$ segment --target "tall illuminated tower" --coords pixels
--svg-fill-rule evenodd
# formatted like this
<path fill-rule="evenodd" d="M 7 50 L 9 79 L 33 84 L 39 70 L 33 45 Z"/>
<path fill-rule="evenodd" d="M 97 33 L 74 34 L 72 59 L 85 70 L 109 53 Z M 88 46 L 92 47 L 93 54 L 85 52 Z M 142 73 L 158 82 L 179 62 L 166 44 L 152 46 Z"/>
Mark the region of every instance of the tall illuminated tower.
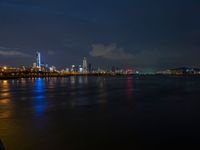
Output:
<path fill-rule="evenodd" d="M 40 72 L 41 70 L 41 53 L 37 51 L 36 54 L 36 61 L 37 67 L 39 70 Z"/>
<path fill-rule="evenodd" d="M 88 71 L 88 66 L 87 59 L 88 58 L 84 57 L 83 62 L 83 73 L 87 73 Z"/>

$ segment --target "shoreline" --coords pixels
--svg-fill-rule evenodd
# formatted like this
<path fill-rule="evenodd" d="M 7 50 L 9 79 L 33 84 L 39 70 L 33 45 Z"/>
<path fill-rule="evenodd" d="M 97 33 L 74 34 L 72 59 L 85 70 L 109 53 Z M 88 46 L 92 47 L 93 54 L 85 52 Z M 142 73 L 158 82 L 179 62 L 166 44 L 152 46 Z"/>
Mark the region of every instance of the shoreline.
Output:
<path fill-rule="evenodd" d="M 158 76 L 161 77 L 200 77 L 200 75 L 169 75 L 153 74 L 112 74 L 108 73 L 104 74 L 98 73 L 100 74 L 97 73 L 93 74 L 73 74 L 57 75 L 59 74 L 55 75 L 37 75 L 31 76 L 27 75 L 29 76 L 23 75 L 25 76 L 0 76 L 0 80 L 5 80 L 22 79 L 27 79 L 31 78 L 29 79 L 42 78 L 61 78 L 72 77 L 72 76 L 76 77 L 80 76 L 89 77 L 131 77 L 129 76 L 136 77 L 155 77 L 153 76 L 158 77 Z"/>

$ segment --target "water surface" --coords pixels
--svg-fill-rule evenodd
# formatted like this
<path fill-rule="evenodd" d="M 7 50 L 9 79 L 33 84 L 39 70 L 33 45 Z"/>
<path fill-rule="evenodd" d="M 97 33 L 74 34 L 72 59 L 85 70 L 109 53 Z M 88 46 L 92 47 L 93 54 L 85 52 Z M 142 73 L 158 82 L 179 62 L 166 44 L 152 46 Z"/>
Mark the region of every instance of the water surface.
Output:
<path fill-rule="evenodd" d="M 29 150 L 82 149 L 109 149 L 122 148 L 126 149 L 131 148 L 141 149 L 145 147 L 158 147 L 162 148 L 174 145 L 179 146 L 199 146 L 200 120 L 199 122 L 200 114 L 200 77 L 166 77 L 152 76 L 108 77 L 72 77 L 66 78 L 49 78 L 45 79 L 41 78 L 33 79 L 7 80 L 0 81 L 0 136 L 7 150 Z"/>

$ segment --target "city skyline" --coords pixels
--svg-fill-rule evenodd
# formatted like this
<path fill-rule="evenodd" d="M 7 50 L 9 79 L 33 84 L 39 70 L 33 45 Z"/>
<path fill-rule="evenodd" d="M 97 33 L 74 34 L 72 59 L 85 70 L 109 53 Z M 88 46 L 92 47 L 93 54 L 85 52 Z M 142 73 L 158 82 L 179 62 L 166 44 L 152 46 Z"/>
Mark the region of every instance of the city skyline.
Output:
<path fill-rule="evenodd" d="M 75 64 L 76 63 L 67 64 L 62 68 L 57 66 L 56 64 L 50 64 L 49 65 L 48 60 L 43 59 L 45 58 L 44 54 L 43 56 L 40 51 L 35 51 L 35 55 L 33 56 L 28 56 L 33 58 L 32 64 L 28 65 L 26 64 L 16 65 L 0 64 L 0 68 L 14 68 L 18 69 L 23 68 L 34 68 L 38 70 L 39 72 L 42 71 L 42 68 L 49 70 L 50 72 L 54 70 L 61 71 L 72 72 L 87 73 L 91 73 L 91 71 L 95 71 L 99 72 L 103 71 L 108 72 L 115 72 L 114 70 L 129 72 L 130 69 L 132 73 L 138 74 L 172 74 L 169 72 L 171 72 L 173 70 L 177 70 L 177 72 L 190 72 L 194 70 L 196 70 L 199 72 L 196 74 L 199 74 L 200 67 L 190 67 L 186 66 L 167 68 L 160 68 L 160 70 L 148 71 L 143 71 L 130 66 L 120 67 L 115 64 L 116 65 L 107 65 L 106 67 L 104 66 L 98 65 L 89 61 L 88 61 L 87 57 L 82 57 L 82 61 L 80 60 L 79 59 L 79 63 Z M 176 73 L 172 73 L 173 74 L 177 74 Z M 189 71 L 186 70 L 190 69 L 189 70 Z"/>
<path fill-rule="evenodd" d="M 39 50 L 45 57 L 44 60 L 50 64 L 54 64 L 60 68 L 64 68 L 68 65 L 75 64 L 81 64 L 82 57 L 87 57 L 91 62 L 103 67 L 112 66 L 126 67 L 129 66 L 145 72 L 149 72 L 157 70 L 178 67 L 200 67 L 200 61 L 198 57 L 200 53 L 199 37 L 200 23 L 199 17 L 200 11 L 198 8 L 200 2 L 193 0 L 171 0 L 163 2 L 156 1 L 138 0 L 133 1 L 129 0 L 121 1 L 117 0 L 114 4 L 112 1 L 80 1 L 72 2 L 60 0 L 55 2 L 50 0 L 48 1 L 28 1 L 2 0 L 0 3 L 0 31 L 1 35 L 0 40 L 0 64 L 7 64 L 11 66 L 17 66 L 24 65 L 31 66 L 34 59 L 35 50 Z"/>

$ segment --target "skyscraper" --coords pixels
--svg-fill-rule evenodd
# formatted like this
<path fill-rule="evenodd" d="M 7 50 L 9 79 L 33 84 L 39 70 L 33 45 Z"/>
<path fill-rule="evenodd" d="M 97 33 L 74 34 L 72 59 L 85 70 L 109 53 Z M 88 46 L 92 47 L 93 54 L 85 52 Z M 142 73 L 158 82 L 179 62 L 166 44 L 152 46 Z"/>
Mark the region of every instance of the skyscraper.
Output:
<path fill-rule="evenodd" d="M 39 70 L 40 72 L 41 70 L 41 56 L 40 52 L 37 51 L 36 54 L 36 61 L 37 67 Z"/>
<path fill-rule="evenodd" d="M 88 58 L 84 57 L 83 62 L 83 73 L 88 73 L 88 66 L 87 59 Z"/>
<path fill-rule="evenodd" d="M 90 62 L 88 65 L 88 72 L 91 73 L 92 71 L 92 64 Z"/>
<path fill-rule="evenodd" d="M 37 68 L 37 64 L 34 62 L 33 64 L 33 68 L 36 69 Z"/>

